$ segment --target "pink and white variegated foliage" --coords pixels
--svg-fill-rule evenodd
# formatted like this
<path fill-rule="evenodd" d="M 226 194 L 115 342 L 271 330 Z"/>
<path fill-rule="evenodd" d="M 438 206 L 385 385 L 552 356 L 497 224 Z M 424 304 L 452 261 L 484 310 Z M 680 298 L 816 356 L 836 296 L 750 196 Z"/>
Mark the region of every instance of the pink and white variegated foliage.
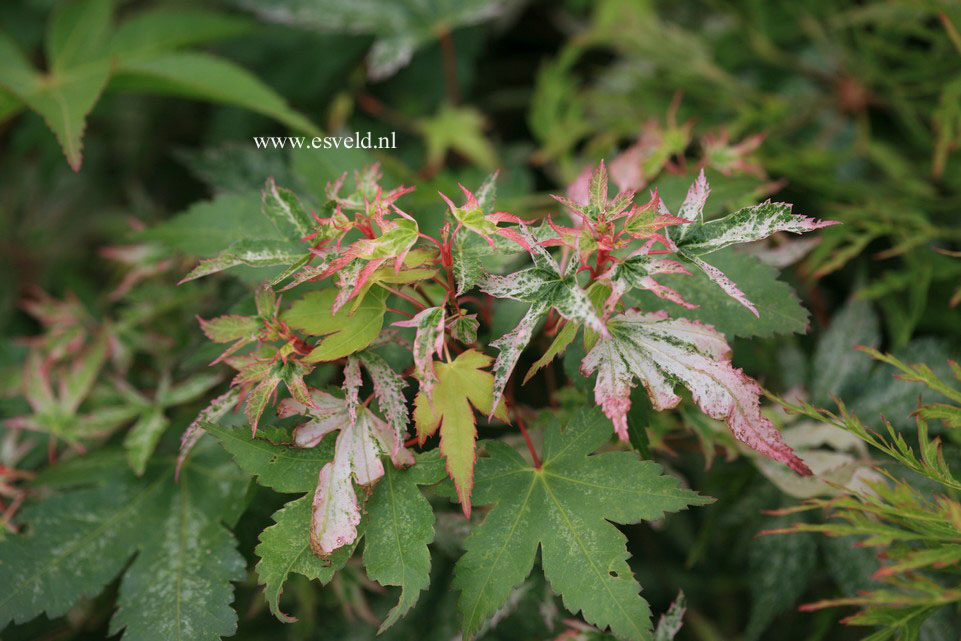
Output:
<path fill-rule="evenodd" d="M 630 189 L 611 196 L 604 162 L 573 184 L 567 197 L 556 197 L 571 222 L 549 217 L 539 225 L 494 209 L 494 175 L 474 193 L 462 186 L 463 205 L 445 196 L 447 221 L 436 238 L 421 231 L 417 218 L 400 209 L 399 200 L 410 188 L 383 189 L 378 166 L 355 173 L 353 191 L 345 193 L 345 177 L 327 186 L 323 216 L 307 210 L 295 195 L 269 180 L 263 192 L 263 212 L 288 241 L 236 246 L 200 264 L 187 279 L 241 264 L 282 266 L 280 274 L 257 291 L 255 316 L 230 315 L 200 322 L 210 340 L 229 346 L 219 358 L 237 370 L 232 394 L 220 396 L 204 417 L 221 417 L 232 403 L 244 403 L 253 434 L 280 391 L 288 392 L 275 411 L 279 418 L 299 414 L 308 419 L 291 434 L 294 446 L 311 449 L 336 432 L 332 459 L 321 468 L 314 496 L 310 541 L 313 552 L 324 557 L 356 541 L 363 508 L 354 486 L 369 488 L 386 474 L 381 456 L 401 468 L 415 463 L 408 447 L 439 431 L 442 454 L 465 514 L 469 515 L 475 458 L 475 409 L 503 422 L 516 418 L 535 462 L 540 461 L 522 420 L 524 408 L 512 382 L 516 366 L 542 325 L 556 340 L 530 371 L 541 371 L 583 331 L 586 353 L 579 367 L 584 376 L 596 375 L 594 397 L 621 440 L 627 442 L 632 389 L 642 384 L 657 411 L 672 408 L 682 401 L 675 388 L 684 386 L 703 413 L 727 424 L 737 440 L 805 475 L 811 473 L 760 410 L 760 385 L 731 363 L 731 351 L 722 334 L 707 324 L 669 316 L 668 309 L 693 309 L 680 290 L 657 281 L 662 274 L 708 279 L 755 314 L 759 311 L 744 293 L 710 261 L 710 253 L 737 244 L 758 241 L 779 232 L 804 233 L 832 224 L 791 213 L 790 204 L 767 202 L 706 221 L 703 211 L 711 190 L 702 170 L 674 214 L 655 189 L 640 205 Z M 477 318 L 491 324 L 493 299 L 512 299 L 528 306 L 518 323 L 500 337 L 488 337 Z M 325 361 L 342 373 L 341 397 L 317 388 L 313 371 Z M 408 350 L 413 364 L 404 372 L 396 371 L 376 349 L 385 344 L 398 342 Z M 487 258 L 512 254 L 529 257 L 530 263 L 510 273 L 494 273 Z M 636 290 L 648 292 L 666 308 L 641 310 L 630 307 Z M 288 306 L 274 290 L 291 291 L 309 284 L 309 291 Z M 415 390 L 418 396 L 412 422 L 419 438 L 407 441 Z M 480 336 L 498 353 L 491 370 Z M 193 426 L 183 440 L 187 449 L 196 441 L 198 426 Z M 467 355 L 477 361 L 473 370 L 457 366 Z"/>

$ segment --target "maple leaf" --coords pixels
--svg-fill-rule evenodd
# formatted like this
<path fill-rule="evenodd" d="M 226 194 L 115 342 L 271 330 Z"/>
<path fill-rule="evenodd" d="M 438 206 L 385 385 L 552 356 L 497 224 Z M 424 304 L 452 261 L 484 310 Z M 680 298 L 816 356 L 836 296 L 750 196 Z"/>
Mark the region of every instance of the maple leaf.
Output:
<path fill-rule="evenodd" d="M 316 446 L 330 432 L 339 431 L 335 444 L 333 460 L 325 464 L 320 471 L 314 496 L 310 538 L 312 548 L 318 556 L 326 557 L 342 546 L 351 544 L 357 539 L 361 513 L 353 483 L 369 487 L 384 475 L 384 467 L 380 460 L 382 454 L 389 455 L 396 466 L 409 465 L 415 462 L 410 452 L 403 448 L 395 431 L 369 410 L 348 399 L 340 399 L 320 390 L 311 390 L 312 405 L 303 404 L 295 399 L 288 399 L 281 403 L 278 414 L 282 417 L 298 414 L 305 414 L 311 419 L 295 428 L 293 435 L 294 442 L 298 447 L 307 448 Z M 345 388 L 356 388 L 355 378 L 359 378 L 359 372 L 346 377 Z"/>
<path fill-rule="evenodd" d="M 494 377 L 483 369 L 491 364 L 491 358 L 475 350 L 465 350 L 453 362 L 438 362 L 434 364 L 437 379 L 431 400 L 422 390 L 415 398 L 414 418 L 418 439 L 421 445 L 440 428 L 440 450 L 446 460 L 448 473 L 455 484 L 464 514 L 469 518 L 471 511 L 471 494 L 473 483 L 473 470 L 476 457 L 475 445 L 476 426 L 472 407 L 487 415 L 494 416 L 507 423 L 506 408 L 502 402 L 493 408 Z"/>
<path fill-rule="evenodd" d="M 185 638 L 213 641 L 236 633 L 237 615 L 231 605 L 235 597 L 232 582 L 244 581 L 246 563 L 230 530 L 223 523 L 234 523 L 243 507 L 249 480 L 218 446 L 201 450 L 182 470 L 179 484 L 173 481 L 174 467 L 168 459 L 154 458 L 141 478 L 126 469 L 120 450 L 103 450 L 56 466 L 61 481 L 44 486 L 46 497 L 20 513 L 31 534 L 6 538 L 0 546 L 0 583 L 5 586 L 0 597 L 0 629 L 12 620 L 22 623 L 44 613 L 52 620 L 65 614 L 83 600 L 95 597 L 109 584 L 116 584 L 116 608 L 110 621 L 109 636 L 130 640 L 148 638 L 166 639 Z"/>
<path fill-rule="evenodd" d="M 611 522 L 627 524 L 662 518 L 664 514 L 712 500 L 678 487 L 677 479 L 662 474 L 658 464 L 639 460 L 633 452 L 590 453 L 609 442 L 610 426 L 598 410 L 580 410 L 563 431 L 553 425 L 545 431 L 543 464 L 537 469 L 502 442 L 484 442 L 490 457 L 478 460 L 474 496 L 475 504 L 495 504 L 481 524 L 475 527 L 465 543 L 466 552 L 456 564 L 453 586 L 461 592 L 458 602 L 465 640 L 473 636 L 487 619 L 496 612 L 531 571 L 539 546 L 543 571 L 554 592 L 560 594 L 567 609 L 600 628 L 608 628 L 619 638 L 649 641 L 652 637 L 650 610 L 627 561 L 626 538 Z"/>
<path fill-rule="evenodd" d="M 688 302 L 675 290 L 656 281 L 653 276 L 657 274 L 679 274 L 690 275 L 689 271 L 676 261 L 652 257 L 650 253 L 650 243 L 642 247 L 618 262 L 605 273 L 598 276 L 599 280 L 606 281 L 610 284 L 611 292 L 605 304 L 605 313 L 610 313 L 620 298 L 628 291 L 635 288 L 648 290 L 661 298 L 675 303 L 687 309 L 693 309 L 698 306 Z"/>
<path fill-rule="evenodd" d="M 407 429 L 409 422 L 409 414 L 406 400 L 403 393 L 406 383 L 401 375 L 394 371 L 382 357 L 370 351 L 358 353 L 357 357 L 368 373 L 373 383 L 374 393 L 380 412 L 382 412 L 395 435 L 395 439 L 389 453 L 391 457 L 395 457 L 407 436 Z"/>
<path fill-rule="evenodd" d="M 761 240 L 779 232 L 790 232 L 798 234 L 837 224 L 837 221 L 823 221 L 791 213 L 791 204 L 767 201 L 759 205 L 742 208 L 722 218 L 704 222 L 703 213 L 705 203 L 711 191 L 703 170 L 690 188 L 678 212 L 678 217 L 691 223 L 679 227 L 669 237 L 675 244 L 677 254 L 699 268 L 726 293 L 750 310 L 755 316 L 759 316 L 757 309 L 736 284 L 715 267 L 703 260 L 702 256 L 735 244 L 746 243 Z"/>
<path fill-rule="evenodd" d="M 181 279 L 180 284 L 241 265 L 260 267 L 285 265 L 289 268 L 274 280 L 281 281 L 308 261 L 310 255 L 305 247 L 296 242 L 308 236 L 313 222 L 310 214 L 291 191 L 277 186 L 273 178 L 269 178 L 262 192 L 262 213 L 279 233 L 281 239 L 257 238 L 244 238 L 236 240 L 214 257 L 203 259 L 185 276 Z"/>
<path fill-rule="evenodd" d="M 321 338 L 304 359 L 305 363 L 325 362 L 338 359 L 365 348 L 375 340 L 382 329 L 386 298 L 384 289 L 378 288 L 362 299 L 353 312 L 347 309 L 331 310 L 339 291 L 332 289 L 310 292 L 295 302 L 281 316 L 281 320 L 293 328 Z"/>
<path fill-rule="evenodd" d="M 417 328 L 412 350 L 415 367 L 415 374 L 420 382 L 420 390 L 426 394 L 428 399 L 432 398 L 432 391 L 437 378 L 433 363 L 433 356 L 436 352 L 438 359 L 443 355 L 445 316 L 444 307 L 431 307 L 423 310 L 409 320 L 394 322 L 393 326 L 412 328 Z"/>
<path fill-rule="evenodd" d="M 628 438 L 627 413 L 631 406 L 630 395 L 636 377 L 641 380 L 656 411 L 674 407 L 682 400 L 673 390 L 678 381 L 689 389 L 695 402 L 709 417 L 726 422 L 737 439 L 770 458 L 785 463 L 801 474 L 810 475 L 810 470 L 784 441 L 772 423 L 760 413 L 759 385 L 730 362 L 730 349 L 722 335 L 707 325 L 684 319 L 672 319 L 664 312 L 645 314 L 633 309 L 611 318 L 608 324 L 609 336 L 600 339 L 582 361 L 581 371 L 586 377 L 596 370 L 595 399 L 614 424 L 619 437 L 626 442 Z"/>
<path fill-rule="evenodd" d="M 255 316 L 231 315 L 224 315 L 208 320 L 196 317 L 201 329 L 208 339 L 216 343 L 232 343 L 227 349 L 210 364 L 212 365 L 226 359 L 242 348 L 257 341 L 259 332 L 263 326 L 262 320 Z"/>
<path fill-rule="evenodd" d="M 497 298 L 509 298 L 532 304 L 515 329 L 492 342 L 491 346 L 498 348 L 500 352 L 494 365 L 494 404 L 499 402 L 511 374 L 523 350 L 530 341 L 537 323 L 553 308 L 565 319 L 582 323 L 601 335 L 606 335 L 607 331 L 584 290 L 578 284 L 573 266 L 577 256 L 572 256 L 566 270 L 562 271 L 555 260 L 543 247 L 531 242 L 534 266 L 506 276 L 488 274 L 480 283 L 481 290 Z M 534 238 L 525 230 L 532 242 Z"/>
<path fill-rule="evenodd" d="M 450 212 L 458 224 L 484 238 L 493 249 L 497 247 L 491 236 L 499 235 L 516 243 L 530 252 L 530 246 L 524 236 L 515 229 L 498 227 L 498 223 L 507 222 L 524 225 L 524 221 L 517 216 L 502 212 L 491 213 L 485 212 L 475 195 L 462 185 L 459 185 L 466 199 L 465 205 L 459 207 L 455 205 L 451 199 L 441 192 L 438 192 L 450 208 Z M 493 181 L 496 177 L 496 171 L 489 180 Z"/>
<path fill-rule="evenodd" d="M 632 189 L 639 190 L 660 173 L 672 156 L 683 153 L 690 143 L 692 126 L 691 122 L 677 125 L 669 114 L 666 128 L 655 120 L 650 120 L 643 125 L 641 133 L 636 142 L 621 153 L 611 161 L 610 168 L 611 178 L 618 188 L 624 190 Z"/>

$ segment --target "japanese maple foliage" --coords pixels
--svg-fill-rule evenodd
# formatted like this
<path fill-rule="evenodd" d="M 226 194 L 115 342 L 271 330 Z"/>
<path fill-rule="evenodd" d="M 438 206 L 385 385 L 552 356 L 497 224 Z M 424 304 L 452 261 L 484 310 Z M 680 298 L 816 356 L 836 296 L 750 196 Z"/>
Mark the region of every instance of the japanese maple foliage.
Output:
<path fill-rule="evenodd" d="M 607 170 L 603 162 L 591 173 L 584 198 L 557 197 L 572 220 L 567 226 L 550 217 L 539 226 L 493 209 L 493 178 L 475 194 L 463 186 L 464 205 L 445 197 L 449 219 L 437 239 L 422 233 L 415 218 L 401 209 L 398 200 L 413 188 L 383 189 L 377 165 L 355 172 L 352 191 L 345 193 L 346 175 L 327 186 L 325 216 L 307 211 L 294 195 L 269 181 L 264 191 L 264 211 L 277 225 L 302 233 L 303 255 L 295 257 L 274 283 L 286 290 L 308 283 L 330 282 L 336 294 L 302 299 L 284 313 L 269 283 L 257 295 L 257 317 L 227 316 L 200 322 L 211 340 L 232 344 L 221 358 L 239 371 L 232 384 L 242 390 L 253 431 L 281 382 L 293 397 L 281 405 L 281 414 L 301 413 L 312 419 L 296 431 L 297 446 L 312 446 L 330 430 L 340 430 L 334 462 L 320 474 L 314 509 L 330 511 L 335 501 L 346 534 L 324 539 L 329 523 L 315 514 L 315 550 L 326 555 L 352 539 L 350 529 L 358 514 L 350 478 L 365 486 L 381 476 L 369 468 L 381 452 L 397 462 L 412 460 L 400 444 L 407 438 L 408 410 L 402 391 L 406 375 L 417 379 L 419 392 L 414 420 L 421 442 L 440 427 L 442 452 L 466 515 L 470 510 L 475 433 L 473 409 L 507 421 L 510 405 L 501 411 L 502 397 L 518 361 L 544 317 L 569 325 L 568 343 L 580 326 L 590 348 L 581 366 L 584 376 L 596 372 L 595 397 L 621 441 L 627 441 L 627 417 L 636 380 L 644 386 L 656 410 L 674 407 L 682 400 L 673 390 L 679 383 L 688 388 L 699 407 L 709 416 L 727 422 L 736 439 L 803 474 L 811 473 L 760 411 L 758 384 L 731 364 L 731 352 L 722 335 L 706 324 L 668 317 L 667 311 L 631 309 L 624 301 L 633 289 L 643 289 L 682 307 L 693 308 L 677 291 L 656 282 L 659 273 L 692 275 L 687 266 L 697 267 L 735 300 L 757 313 L 749 299 L 705 257 L 719 248 L 759 240 L 779 231 L 802 233 L 832 224 L 791 213 L 790 204 L 768 202 L 705 222 L 702 210 L 711 191 L 702 170 L 674 216 L 655 190 L 641 205 L 632 190 L 610 196 Z M 500 252 L 527 252 L 533 264 L 508 274 L 483 273 L 475 280 L 483 294 L 526 302 L 531 306 L 514 329 L 489 344 L 499 352 L 488 374 L 489 361 L 476 346 L 477 322 L 462 306 L 464 295 L 454 276 L 462 271 L 463 237 L 473 235 Z M 331 396 L 320 390 L 309 390 L 303 379 L 322 360 L 343 364 L 345 400 L 331 410 Z M 401 341 L 412 353 L 414 369 L 398 374 L 367 347 L 378 341 Z M 357 398 L 363 363 L 372 379 L 380 411 L 389 420 L 389 427 Z M 392 325 L 416 330 L 411 343 L 380 327 L 388 310 L 409 318 Z M 346 348 L 317 358 L 310 355 L 333 336 Z M 475 355 L 466 374 L 454 375 L 470 347 Z M 370 313 L 359 313 L 359 303 L 376 300 Z M 374 326 L 379 331 L 357 332 L 357 325 Z M 341 311 L 353 299 L 349 314 Z M 255 349 L 237 355 L 248 344 Z"/>
<path fill-rule="evenodd" d="M 356 544 L 363 534 L 364 503 L 373 485 L 385 477 L 385 464 L 400 469 L 420 465 L 414 451 L 439 433 L 439 452 L 464 515 L 470 517 L 475 474 L 478 415 L 495 424 L 515 424 L 523 434 L 535 472 L 543 461 L 512 398 L 514 370 L 544 321 L 555 341 L 530 369 L 522 385 L 583 335 L 585 354 L 579 367 L 584 377 L 595 375 L 594 397 L 620 441 L 627 443 L 632 389 L 640 382 L 657 411 L 679 405 L 678 384 L 688 389 L 695 404 L 711 418 L 726 422 L 736 439 L 805 476 L 812 473 L 760 411 L 760 385 L 731 363 L 731 351 L 723 335 L 707 323 L 671 317 L 670 310 L 696 308 L 682 294 L 656 280 L 662 273 L 707 279 L 756 315 L 758 310 L 735 283 L 710 263 L 710 252 L 785 231 L 801 233 L 832 224 L 793 214 L 788 204 L 767 202 L 706 221 L 703 212 L 710 188 L 702 170 L 674 215 L 655 189 L 644 199 L 628 189 L 611 196 L 604 162 L 558 199 L 564 212 L 537 223 L 494 210 L 495 174 L 474 192 L 462 186 L 463 205 L 442 194 L 447 218 L 436 238 L 421 231 L 416 215 L 401 210 L 401 198 L 413 188 L 384 189 L 377 165 L 355 172 L 350 190 L 346 175 L 328 185 L 322 213 L 308 210 L 294 194 L 268 181 L 263 193 L 263 212 L 288 240 L 280 252 L 274 241 L 231 248 L 193 269 L 188 279 L 241 264 L 279 266 L 279 274 L 256 291 L 256 315 L 229 315 L 199 322 L 209 339 L 229 346 L 219 358 L 237 370 L 230 395 L 220 396 L 184 436 L 183 461 L 202 427 L 222 415 L 226 404 L 242 400 L 254 437 L 271 403 L 280 419 L 299 414 L 305 419 L 289 436 L 293 449 L 326 447 L 314 486 L 308 538 L 312 553 L 325 559 Z M 490 302 L 502 297 L 528 305 L 515 328 L 484 345 L 478 314 L 490 321 Z M 585 615 L 627 637 L 644 638 L 645 623 L 636 629 L 585 600 Z M 309 384 L 311 372 L 325 362 L 341 370 L 341 389 L 316 389 Z M 483 259 L 494 254 L 528 257 L 529 263 L 507 273 L 492 273 Z M 377 350 L 387 344 L 403 346 L 412 364 L 401 372 Z M 638 309 L 632 306 L 635 290 L 651 292 L 664 308 Z M 633 601 L 633 579 L 621 595 L 630 609 L 647 610 Z M 479 609 L 468 616 L 469 629 L 478 624 Z M 485 502 L 497 500 L 485 484 Z M 277 401 L 282 388 L 290 397 Z M 483 613 L 498 605 L 485 602 Z"/>

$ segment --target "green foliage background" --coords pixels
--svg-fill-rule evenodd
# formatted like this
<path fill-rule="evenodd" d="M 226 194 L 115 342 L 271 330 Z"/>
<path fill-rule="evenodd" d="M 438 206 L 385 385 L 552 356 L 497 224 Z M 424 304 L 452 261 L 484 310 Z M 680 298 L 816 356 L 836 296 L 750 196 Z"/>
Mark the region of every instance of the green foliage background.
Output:
<path fill-rule="evenodd" d="M 665 140 L 649 161 L 650 183 L 675 208 L 703 160 L 713 188 L 709 218 L 772 197 L 809 216 L 840 221 L 801 259 L 781 268 L 729 249 L 711 257 L 756 302 L 760 319 L 710 286 L 684 290 L 698 310 L 684 311 L 645 293 L 630 302 L 711 323 L 732 342 L 736 363 L 778 395 L 803 390 L 811 404 L 830 408 L 837 397 L 871 429 L 891 428 L 916 444 L 915 408 L 944 398 L 852 347 L 878 348 L 911 363 L 926 363 L 957 390 L 946 361 L 961 356 L 961 257 L 961 181 L 961 6 L 951 0 L 764 2 L 760 0 L 500 2 L 356 2 L 332 0 L 86 2 L 13 0 L 0 6 L 0 419 L 30 413 L 22 394 L 28 337 L 43 329 L 20 305 L 39 289 L 78 301 L 74 328 L 92 333 L 106 321 L 130 349 L 111 370 L 141 394 L 118 392 L 104 379 L 91 384 L 90 405 L 60 419 L 58 437 L 84 439 L 97 421 L 138 426 L 143 450 L 123 457 L 124 432 L 110 435 L 85 455 L 48 466 L 46 435 L 17 450 L 9 427 L 0 427 L 0 466 L 27 471 L 31 478 L 0 479 L 31 491 L 14 521 L 32 524 L 28 540 L 0 525 L 0 627 L 3 639 L 178 638 L 373 639 L 384 619 L 412 608 L 379 638 L 448 640 L 461 631 L 454 574 L 469 529 L 444 483 L 411 502 L 411 493 L 444 477 L 436 456 L 419 473 L 391 471 L 383 482 L 412 490 L 404 495 L 373 494 L 365 540 L 403 541 L 393 555 L 373 547 L 323 563 L 298 544 L 297 522 L 329 451 L 295 449 L 284 458 L 236 435 L 242 416 L 222 417 L 173 483 L 180 436 L 211 396 L 206 365 L 221 353 L 198 330 L 195 315 L 255 314 L 248 292 L 280 269 L 240 266 L 227 277 L 174 285 L 192 266 L 247 238 L 294 245 L 261 215 L 261 188 L 270 176 L 319 211 L 326 182 L 378 160 L 390 184 L 417 184 L 403 202 L 427 234 L 439 231 L 446 210 L 436 194 L 476 186 L 499 167 L 497 208 L 532 220 L 560 210 L 548 195 L 563 192 L 585 166 L 623 151 L 654 121 Z M 851 608 L 798 612 L 797 605 L 877 588 L 875 550 L 853 546 L 854 539 L 805 532 L 754 538 L 761 531 L 823 522 L 824 514 L 769 515 L 799 503 L 687 402 L 677 411 L 655 414 L 640 397 L 630 418 L 633 446 L 713 502 L 640 525 L 620 526 L 615 506 L 590 514 L 604 537 L 626 536 L 632 570 L 657 620 L 682 588 L 688 608 L 678 640 L 960 639 L 959 597 L 917 626 L 888 623 L 890 638 L 838 623 Z M 472 619 L 465 625 L 485 640 L 551 639 L 564 632 L 565 606 L 536 570 L 496 613 L 496 626 Z M 585 346 L 577 339 L 550 369 L 561 391 L 553 400 L 542 378 L 524 388 L 524 403 L 545 410 L 531 431 L 550 442 L 553 427 L 594 400 L 577 367 Z M 351 132 L 398 136 L 396 151 L 256 150 L 251 137 Z M 959 425 L 931 420 L 949 468 L 958 471 Z M 390 586 L 409 585 L 398 556 L 431 573 L 419 600 Z M 477 470 L 481 506 L 485 470 L 513 456 L 520 437 L 512 431 Z M 512 330 L 527 306 L 505 302 L 491 321 L 491 338 Z M 958 495 L 903 467 L 891 472 L 927 497 Z M 185 583 L 217 598 L 171 605 L 166 586 Z M 102 248 L 143 244 L 152 252 L 124 266 Z M 131 269 L 158 267 L 125 296 L 111 296 Z M 387 510 L 409 512 L 412 531 L 384 531 Z M 563 573 L 558 558 L 522 558 L 514 571 L 534 563 L 549 576 Z M 182 607 L 197 627 L 183 630 L 158 614 Z M 933 579 L 940 588 L 958 590 L 958 570 L 950 568 Z M 729 144 L 765 134 L 756 150 L 741 156 Z M 512 257 L 477 253 L 488 268 L 512 264 Z M 517 370 L 524 373 L 549 342 L 527 351 Z M 406 367 L 405 355 L 384 350 L 396 368 Z M 426 552 L 428 518 L 435 518 L 429 561 Z M 463 566 L 477 563 L 469 543 Z M 661 281 L 681 289 L 681 275 Z M 482 426 L 481 438 L 503 436 Z"/>

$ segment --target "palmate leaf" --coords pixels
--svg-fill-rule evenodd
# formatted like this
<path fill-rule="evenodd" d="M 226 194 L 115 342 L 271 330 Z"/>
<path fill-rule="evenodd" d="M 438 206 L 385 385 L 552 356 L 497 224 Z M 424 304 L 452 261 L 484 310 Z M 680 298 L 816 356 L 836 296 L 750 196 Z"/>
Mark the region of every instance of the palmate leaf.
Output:
<path fill-rule="evenodd" d="M 366 537 L 364 552 L 364 562 L 369 577 L 384 585 L 397 585 L 402 587 L 401 600 L 381 626 L 382 631 L 391 625 L 415 603 L 420 592 L 429 582 L 430 558 L 427 546 L 433 539 L 433 510 L 416 485 L 434 484 L 443 478 L 444 470 L 436 451 L 418 456 L 418 464 L 407 470 L 398 470 L 386 465 L 384 479 L 375 487 L 365 507 L 365 514 L 358 526 L 358 537 L 352 544 L 340 547 L 324 560 L 315 555 L 308 540 L 312 517 L 311 497 L 306 495 L 287 504 L 273 515 L 274 524 L 261 533 L 255 552 L 260 559 L 256 567 L 259 581 L 265 586 L 265 595 L 272 613 L 282 621 L 289 622 L 296 620 L 280 610 L 279 599 L 286 581 L 293 572 L 327 584 L 351 557 L 362 537 Z"/>
<path fill-rule="evenodd" d="M 232 427 L 206 422 L 201 427 L 217 438 L 223 447 L 243 470 L 256 478 L 258 483 L 282 493 L 312 492 L 316 486 L 319 472 L 333 457 L 334 445 L 333 439 L 329 438 L 322 441 L 315 448 L 307 449 L 273 444 L 265 440 L 254 438 L 246 427 Z"/>
<path fill-rule="evenodd" d="M 491 358 L 474 350 L 465 350 L 452 362 L 438 362 L 433 365 L 438 379 L 431 399 L 422 390 L 415 399 L 414 416 L 418 439 L 421 444 L 440 429 L 440 450 L 446 460 L 448 473 L 454 482 L 464 514 L 469 518 L 471 511 L 471 494 L 473 483 L 473 470 L 476 457 L 475 449 L 476 429 L 474 409 L 507 422 L 506 408 L 501 401 L 495 409 L 492 405 L 494 377 L 483 369 L 490 365 Z"/>
<path fill-rule="evenodd" d="M 621 440 L 628 440 L 627 414 L 631 406 L 630 394 L 636 377 L 642 382 L 656 411 L 674 407 L 682 400 L 674 391 L 675 384 L 681 383 L 691 391 L 693 399 L 704 412 L 713 418 L 726 421 L 736 438 L 764 455 L 787 464 L 800 474 L 811 475 L 810 470 L 785 442 L 771 422 L 761 414 L 759 397 L 761 390 L 755 381 L 731 365 L 729 347 L 721 334 L 709 326 L 683 319 L 670 319 L 665 312 L 645 314 L 634 309 L 611 318 L 608 324 L 609 336 L 600 339 L 583 360 L 580 371 L 586 376 L 596 371 L 595 399 L 612 421 Z"/>
<path fill-rule="evenodd" d="M 481 525 L 475 528 L 466 542 L 466 552 L 455 567 L 454 587 L 460 591 L 459 605 L 465 639 L 474 635 L 487 618 L 495 613 L 530 572 L 539 546 L 545 577 L 571 613 L 580 611 L 587 622 L 610 630 L 621 639 L 652 640 L 650 610 L 627 562 L 626 539 L 611 522 L 626 524 L 661 518 L 664 514 L 711 501 L 692 492 L 680 489 L 676 480 L 661 473 L 661 468 L 653 462 L 641 461 L 631 451 L 590 454 L 610 440 L 610 425 L 597 410 L 580 410 L 563 431 L 553 426 L 545 433 L 543 466 L 536 470 L 511 448 L 500 442 L 484 443 L 491 457 L 478 460 L 474 491 L 475 504 L 495 504 Z"/>
<path fill-rule="evenodd" d="M 757 317 L 761 316 L 756 307 L 735 282 L 721 270 L 703 259 L 704 255 L 738 244 L 761 240 L 779 232 L 803 233 L 836 224 L 836 221 L 822 221 L 791 213 L 791 204 L 767 202 L 754 206 L 742 208 L 722 218 L 705 222 L 703 213 L 710 188 L 702 170 L 688 192 L 678 211 L 678 216 L 692 223 L 676 226 L 674 231 L 669 233 L 669 237 L 676 245 L 677 255 L 695 265 L 729 296 L 751 311 Z M 668 214 L 667 208 L 661 203 L 662 213 Z"/>
<path fill-rule="evenodd" d="M 574 254 L 563 272 L 552 256 L 542 247 L 538 245 L 533 235 L 525 228 L 519 229 L 531 247 L 535 266 L 504 276 L 489 274 L 480 282 L 481 290 L 497 298 L 508 298 L 530 303 L 530 307 L 515 329 L 492 342 L 491 346 L 498 348 L 500 352 L 494 364 L 494 407 L 499 402 L 511 374 L 523 350 L 528 344 L 539 321 L 552 309 L 556 310 L 563 318 L 583 324 L 599 334 L 606 335 L 607 329 L 596 313 L 594 306 L 585 291 L 578 284 L 574 267 L 577 258 Z"/>
<path fill-rule="evenodd" d="M 679 294 L 687 302 L 696 308 L 665 306 L 663 302 L 667 297 L 657 297 L 655 292 L 636 289 L 627 295 L 627 304 L 636 304 L 643 309 L 669 308 L 672 316 L 678 316 L 707 323 L 728 337 L 761 337 L 806 332 L 809 322 L 809 313 L 798 298 L 792 287 L 779 279 L 777 269 L 762 263 L 754 257 L 729 247 L 711 255 L 711 263 L 734 282 L 759 313 L 757 317 L 742 304 L 728 295 L 714 283 L 697 275 L 663 274 L 657 277 L 661 285 Z"/>
<path fill-rule="evenodd" d="M 234 17 L 196 10 L 163 10 L 141 12 L 114 30 L 111 21 L 115 3 L 111 0 L 76 0 L 58 6 L 51 14 L 45 42 L 47 72 L 36 70 L 10 38 L 0 33 L 0 89 L 8 98 L 0 110 L 14 114 L 23 104 L 40 115 L 56 136 L 71 167 L 78 171 L 82 162 L 82 139 L 87 117 L 107 85 L 114 89 L 168 93 L 240 106 L 274 118 L 312 136 L 319 131 L 308 119 L 292 110 L 282 97 L 250 73 L 229 61 L 204 53 L 180 51 L 184 47 L 244 33 L 250 24 Z"/>
<path fill-rule="evenodd" d="M 120 454 L 102 453 L 76 461 L 79 471 L 68 484 L 82 483 L 86 488 L 60 492 L 23 511 L 21 519 L 28 527 L 25 534 L 0 543 L 0 580 L 5 587 L 0 599 L 0 627 L 12 620 L 24 622 L 43 612 L 50 617 L 61 616 L 82 597 L 94 597 L 135 557 L 120 584 L 117 610 L 110 624 L 111 635 L 124 631 L 123 639 L 215 639 L 235 633 L 237 617 L 231 606 L 234 591 L 230 582 L 244 579 L 245 562 L 232 535 L 221 522 L 236 519 L 248 481 L 217 447 L 199 452 L 182 468 L 179 483 L 174 481 L 174 460 L 155 460 L 141 479 L 127 471 Z M 61 479 L 71 477 L 69 470 L 58 470 Z M 108 464 L 96 465 L 97 458 Z"/>
<path fill-rule="evenodd" d="M 335 314 L 332 307 L 339 292 L 333 288 L 308 293 L 282 314 L 281 319 L 293 328 L 321 338 L 303 361 L 307 363 L 326 362 L 344 357 L 367 347 L 375 340 L 381 331 L 386 310 L 386 297 L 384 289 L 378 288 L 368 294 L 354 311 L 342 308 Z"/>
<path fill-rule="evenodd" d="M 309 537 L 312 509 L 310 495 L 305 495 L 288 503 L 272 516 L 275 524 L 262 530 L 255 553 L 260 559 L 256 567 L 259 582 L 264 585 L 265 597 L 272 613 L 280 620 L 289 623 L 297 620 L 280 610 L 279 600 L 285 583 L 292 572 L 327 584 L 353 554 L 359 539 L 350 545 L 341 547 L 325 559 L 316 556 L 311 548 Z M 363 534 L 363 523 L 357 529 Z"/>
<path fill-rule="evenodd" d="M 353 544 L 359 536 L 358 528 L 363 514 L 352 483 L 368 487 L 377 482 L 385 473 L 380 457 L 386 453 L 397 466 L 411 465 L 415 459 L 403 445 L 403 434 L 387 424 L 365 407 L 358 407 L 357 391 L 361 383 L 359 359 L 350 358 L 344 373 L 345 398 L 339 398 L 320 390 L 311 390 L 310 406 L 293 399 L 284 400 L 278 413 L 281 417 L 299 414 L 307 416 L 309 420 L 295 428 L 293 435 L 294 443 L 301 448 L 313 448 L 334 431 L 338 431 L 332 460 L 320 469 L 314 495 L 310 541 L 317 556 L 326 557 L 343 546 Z"/>
<path fill-rule="evenodd" d="M 437 483 L 444 478 L 444 468 L 432 462 L 439 459 L 436 450 L 419 456 L 414 467 L 402 470 L 387 465 L 384 478 L 378 483 L 366 505 L 368 522 L 364 552 L 364 563 L 368 576 L 382 585 L 401 586 L 400 601 L 388 614 L 378 631 L 382 632 L 392 625 L 415 604 L 421 591 L 428 587 L 430 580 L 430 555 L 427 545 L 432 542 L 434 534 L 434 517 L 432 507 L 417 486 Z"/>
<path fill-rule="evenodd" d="M 109 60 L 104 59 L 85 62 L 66 68 L 54 69 L 48 76 L 37 72 L 11 39 L 0 32 L 0 85 L 42 117 L 47 125 L 55 134 L 71 167 L 78 172 L 82 163 L 82 138 L 86 123 L 86 119 L 107 83 L 111 70 Z"/>

